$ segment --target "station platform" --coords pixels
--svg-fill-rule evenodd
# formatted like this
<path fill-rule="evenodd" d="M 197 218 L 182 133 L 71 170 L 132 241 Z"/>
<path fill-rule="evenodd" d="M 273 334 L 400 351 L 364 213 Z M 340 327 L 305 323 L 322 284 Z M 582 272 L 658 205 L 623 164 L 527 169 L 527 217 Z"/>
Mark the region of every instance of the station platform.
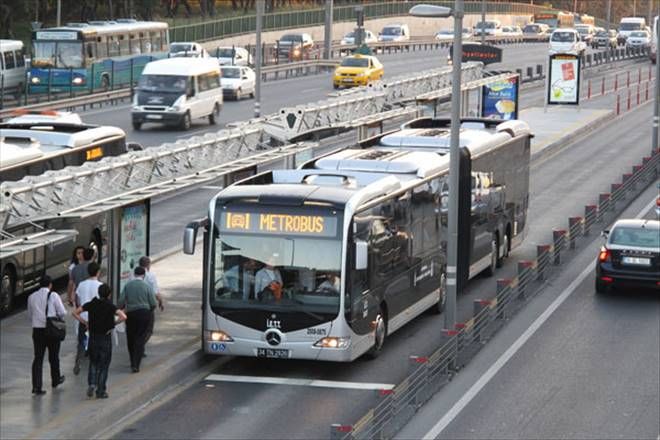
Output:
<path fill-rule="evenodd" d="M 113 434 L 113 427 L 129 419 L 140 407 L 158 400 L 180 381 L 193 374 L 203 375 L 226 360 L 225 358 L 206 358 L 200 353 L 201 311 L 201 249 L 193 256 L 184 255 L 175 249 L 171 254 L 163 253 L 151 268 L 157 277 L 165 302 L 165 312 L 157 312 L 154 334 L 146 349 L 148 356 L 143 360 L 140 373 L 131 373 L 124 334 L 118 336 L 119 345 L 114 347 L 108 382 L 109 400 L 88 400 L 85 394 L 87 387 L 87 360 L 78 376 L 72 374 L 76 348 L 74 325 L 78 323 L 69 313 L 67 337 L 61 348 L 60 359 L 62 372 L 66 377 L 66 382 L 55 390 L 50 388 L 49 367 L 46 359 L 43 373 L 46 395 L 36 397 L 31 394 L 30 368 L 33 356 L 30 325 L 26 312 L 21 312 L 0 321 L 0 439 L 27 438 L 103 438 Z M 556 108 L 530 108 L 521 111 L 521 118 L 529 123 L 535 135 L 532 145 L 532 157 L 536 159 L 553 153 L 578 135 L 595 129 L 614 117 L 612 110 Z"/>

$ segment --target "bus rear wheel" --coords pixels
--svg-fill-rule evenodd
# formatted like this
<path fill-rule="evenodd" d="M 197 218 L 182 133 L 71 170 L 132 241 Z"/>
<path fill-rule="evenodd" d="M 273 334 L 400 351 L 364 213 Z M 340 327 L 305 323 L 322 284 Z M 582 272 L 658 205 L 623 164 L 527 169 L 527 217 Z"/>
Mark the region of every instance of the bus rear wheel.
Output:
<path fill-rule="evenodd" d="M 14 272 L 11 267 L 7 266 L 2 270 L 2 277 L 0 281 L 0 315 L 4 316 L 12 310 L 15 293 L 16 280 Z"/>
<path fill-rule="evenodd" d="M 440 278 L 439 293 L 439 297 L 438 302 L 432 308 L 433 313 L 437 314 L 441 314 L 444 310 L 446 303 L 446 274 L 442 273 Z"/>
<path fill-rule="evenodd" d="M 497 235 L 493 235 L 491 242 L 491 253 L 490 264 L 486 271 L 486 275 L 490 277 L 494 275 L 497 267 L 498 267 L 499 251 L 499 241 Z"/>
<path fill-rule="evenodd" d="M 387 317 L 382 304 L 379 308 L 378 316 L 376 316 L 374 332 L 374 344 L 372 348 L 367 352 L 367 357 L 370 359 L 374 359 L 378 357 L 382 351 L 384 346 L 387 334 Z"/>

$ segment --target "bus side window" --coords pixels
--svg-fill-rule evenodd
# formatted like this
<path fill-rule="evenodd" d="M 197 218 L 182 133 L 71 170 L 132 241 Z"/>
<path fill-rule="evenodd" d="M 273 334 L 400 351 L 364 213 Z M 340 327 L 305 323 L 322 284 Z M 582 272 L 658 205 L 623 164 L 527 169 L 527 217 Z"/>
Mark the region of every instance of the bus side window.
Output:
<path fill-rule="evenodd" d="M 108 55 L 109 57 L 118 56 L 120 53 L 119 47 L 120 49 L 119 41 L 117 40 L 118 36 L 109 36 L 107 37 L 108 41 Z"/>
<path fill-rule="evenodd" d="M 107 41 L 105 37 L 100 36 L 98 37 L 97 38 L 97 54 L 98 58 L 104 58 L 108 56 L 108 54 Z"/>
<path fill-rule="evenodd" d="M 129 41 L 127 37 L 127 35 L 122 34 L 118 36 L 119 40 L 119 47 L 120 55 L 126 55 L 130 54 Z"/>
<path fill-rule="evenodd" d="M 151 43 L 149 39 L 149 33 L 147 32 L 141 32 L 140 35 L 140 41 L 141 49 L 142 53 L 151 53 L 152 49 Z"/>
<path fill-rule="evenodd" d="M 220 75 L 216 72 L 209 74 L 209 88 L 212 89 L 216 89 L 220 87 Z"/>
<path fill-rule="evenodd" d="M 86 57 L 89 59 L 93 59 L 94 57 L 94 43 L 92 40 L 91 42 L 87 42 L 85 43 L 86 51 Z"/>
<path fill-rule="evenodd" d="M 160 31 L 161 40 L 160 38 L 161 43 L 159 47 L 159 51 L 164 51 L 168 50 L 168 41 L 167 30 Z"/>
<path fill-rule="evenodd" d="M 137 35 L 135 34 L 129 34 L 129 42 L 130 50 L 131 54 L 140 54 L 141 52 L 140 41 Z"/>
<path fill-rule="evenodd" d="M 195 82 L 195 77 L 190 77 L 188 80 L 186 95 L 188 97 L 194 97 L 196 93 Z"/>
<path fill-rule="evenodd" d="M 160 32 L 158 31 L 152 31 L 154 32 L 150 32 L 151 36 L 152 53 L 153 52 L 157 52 L 161 51 L 162 42 L 162 38 Z"/>

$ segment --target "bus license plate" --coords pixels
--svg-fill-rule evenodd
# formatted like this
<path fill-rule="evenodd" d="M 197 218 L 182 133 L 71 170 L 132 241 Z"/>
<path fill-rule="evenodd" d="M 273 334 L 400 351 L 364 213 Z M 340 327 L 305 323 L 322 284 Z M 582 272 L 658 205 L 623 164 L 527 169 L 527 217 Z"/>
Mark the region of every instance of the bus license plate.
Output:
<path fill-rule="evenodd" d="M 289 358 L 289 349 L 279 349 L 261 348 L 257 348 L 257 357 L 271 358 L 275 358 L 282 359 Z"/>
<path fill-rule="evenodd" d="M 622 258 L 622 263 L 627 264 L 634 265 L 638 265 L 649 266 L 650 264 L 650 259 L 648 258 L 632 257 L 625 256 L 623 257 Z"/>
<path fill-rule="evenodd" d="M 158 119 L 158 120 L 163 118 L 163 116 L 158 114 L 147 114 L 146 117 L 148 119 Z"/>

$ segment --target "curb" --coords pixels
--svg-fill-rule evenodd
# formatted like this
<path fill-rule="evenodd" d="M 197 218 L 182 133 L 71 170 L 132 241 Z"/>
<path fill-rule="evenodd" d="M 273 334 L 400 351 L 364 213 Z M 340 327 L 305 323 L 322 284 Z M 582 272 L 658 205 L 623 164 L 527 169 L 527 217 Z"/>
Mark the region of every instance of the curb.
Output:
<path fill-rule="evenodd" d="M 97 436 L 101 432 L 108 430 L 153 401 L 166 390 L 190 377 L 191 373 L 201 374 L 202 371 L 215 369 L 223 360 L 222 356 L 210 362 L 199 347 L 199 337 L 194 337 L 173 353 L 169 353 L 164 356 L 166 360 L 139 374 L 131 375 L 112 387 L 111 398 L 102 403 L 94 400 L 85 400 L 82 388 L 81 391 L 81 402 L 69 410 L 67 415 L 58 417 L 40 428 L 28 434 L 27 438 L 91 438 Z M 113 421 L 113 425 L 105 426 L 109 421 Z"/>

